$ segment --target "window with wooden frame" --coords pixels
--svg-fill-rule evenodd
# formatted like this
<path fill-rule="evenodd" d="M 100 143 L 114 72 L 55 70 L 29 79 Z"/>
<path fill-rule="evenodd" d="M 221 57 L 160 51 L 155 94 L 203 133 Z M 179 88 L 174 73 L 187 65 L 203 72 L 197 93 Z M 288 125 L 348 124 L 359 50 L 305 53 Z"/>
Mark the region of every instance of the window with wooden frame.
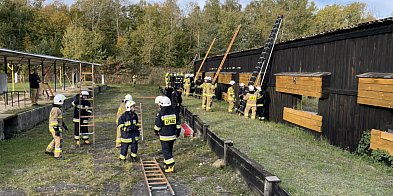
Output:
<path fill-rule="evenodd" d="M 297 96 L 301 95 L 301 100 L 299 104 L 294 109 L 292 108 L 284 107 L 283 116 L 284 120 L 316 132 L 322 133 L 322 123 L 323 117 L 317 114 L 318 112 L 318 103 L 320 98 L 327 98 L 328 96 L 327 87 L 329 86 L 330 78 L 331 73 L 325 72 L 315 72 L 311 73 L 297 72 L 287 72 L 283 73 L 275 74 L 276 78 L 276 91 L 278 92 L 292 94 Z"/>

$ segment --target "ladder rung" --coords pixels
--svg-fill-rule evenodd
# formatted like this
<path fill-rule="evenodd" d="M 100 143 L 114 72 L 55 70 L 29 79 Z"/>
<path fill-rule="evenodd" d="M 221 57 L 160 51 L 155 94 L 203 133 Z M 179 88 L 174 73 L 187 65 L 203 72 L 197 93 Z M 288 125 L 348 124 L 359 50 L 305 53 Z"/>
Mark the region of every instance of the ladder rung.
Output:
<path fill-rule="evenodd" d="M 93 72 L 82 72 L 82 75 L 93 75 Z"/>
<path fill-rule="evenodd" d="M 80 116 L 80 118 L 95 118 L 95 116 Z"/>
<path fill-rule="evenodd" d="M 164 176 L 160 173 L 156 173 L 158 174 L 146 174 L 146 176 L 157 176 L 155 177 L 160 176 Z"/>
<path fill-rule="evenodd" d="M 165 181 L 165 178 L 152 178 L 148 179 L 150 178 L 146 179 L 149 181 L 149 180 L 153 181 L 154 179 L 154 181 L 158 180 Z"/>
<path fill-rule="evenodd" d="M 161 170 L 150 170 L 148 171 L 144 171 L 147 173 L 160 173 Z"/>
<path fill-rule="evenodd" d="M 151 190 L 164 190 L 165 188 L 165 190 L 169 188 L 166 186 L 153 186 L 155 187 L 150 187 Z"/>
<path fill-rule="evenodd" d="M 161 185 L 166 184 L 167 186 L 167 182 L 149 182 L 149 185 Z"/>
<path fill-rule="evenodd" d="M 93 132 L 91 133 L 81 133 L 84 135 L 93 135 L 95 133 Z"/>
<path fill-rule="evenodd" d="M 92 124 L 88 124 L 84 125 L 79 125 L 82 127 L 94 127 L 96 125 Z"/>

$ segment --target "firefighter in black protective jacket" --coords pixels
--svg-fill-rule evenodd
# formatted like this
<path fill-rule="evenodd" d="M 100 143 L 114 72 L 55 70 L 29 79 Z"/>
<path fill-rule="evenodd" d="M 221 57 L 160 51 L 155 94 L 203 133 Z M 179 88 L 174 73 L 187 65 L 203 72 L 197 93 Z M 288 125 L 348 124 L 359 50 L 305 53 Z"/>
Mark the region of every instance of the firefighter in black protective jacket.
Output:
<path fill-rule="evenodd" d="M 88 120 L 89 118 L 85 116 L 91 116 L 92 112 L 91 108 L 91 104 L 87 99 L 89 95 L 89 91 L 82 91 L 81 93 L 81 97 L 78 95 L 76 95 L 74 101 L 73 100 L 72 105 L 74 108 L 74 115 L 73 119 L 74 125 L 74 138 L 76 142 L 76 145 L 80 146 L 80 142 L 81 136 L 83 141 L 83 143 L 88 145 L 90 144 L 89 140 L 88 131 L 88 127 L 82 125 L 86 125 L 88 124 Z M 81 117 L 83 118 L 79 118 L 79 115 L 83 116 Z"/>
<path fill-rule="evenodd" d="M 174 172 L 174 168 L 175 162 L 173 155 L 173 148 L 176 138 L 180 136 L 181 127 L 180 122 L 180 118 L 173 107 L 171 107 L 171 100 L 167 97 L 163 97 L 160 102 L 161 108 L 156 118 L 155 123 L 154 130 L 156 135 L 159 135 L 162 148 L 162 152 L 164 157 L 164 172 L 169 173 Z"/>
<path fill-rule="evenodd" d="M 131 146 L 131 152 L 130 156 L 132 161 L 136 163 L 137 159 L 138 144 L 140 133 L 139 127 L 138 116 L 134 110 L 135 102 L 131 100 L 126 103 L 126 112 L 122 114 L 118 121 L 118 128 L 120 129 L 121 135 L 121 144 L 120 157 L 119 155 L 120 160 L 124 161 L 126 158 L 128 150 L 128 147 Z"/>

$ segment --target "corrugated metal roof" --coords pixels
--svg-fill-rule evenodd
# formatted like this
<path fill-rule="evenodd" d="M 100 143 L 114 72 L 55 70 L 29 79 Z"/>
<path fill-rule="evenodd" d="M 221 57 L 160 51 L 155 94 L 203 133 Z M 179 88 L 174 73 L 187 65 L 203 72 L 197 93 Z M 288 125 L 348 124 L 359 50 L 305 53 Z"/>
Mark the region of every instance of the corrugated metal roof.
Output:
<path fill-rule="evenodd" d="M 41 64 L 43 61 L 44 65 L 46 64 L 51 64 L 55 63 L 55 62 L 60 64 L 63 63 L 66 65 L 78 65 L 81 63 L 84 65 L 90 65 L 99 66 L 102 64 L 86 62 L 77 60 L 70 59 L 51 56 L 47 55 L 43 55 L 30 53 L 14 50 L 7 49 L 3 48 L 0 48 L 0 63 L 4 62 L 5 58 L 7 58 L 7 62 L 17 64 L 26 64 L 30 61 L 31 64 L 36 65 Z"/>

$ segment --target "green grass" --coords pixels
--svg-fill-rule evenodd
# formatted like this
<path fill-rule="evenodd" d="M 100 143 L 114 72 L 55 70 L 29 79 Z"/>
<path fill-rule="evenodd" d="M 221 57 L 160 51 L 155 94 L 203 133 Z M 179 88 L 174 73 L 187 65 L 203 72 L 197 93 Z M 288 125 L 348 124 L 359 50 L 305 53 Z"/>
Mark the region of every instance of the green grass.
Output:
<path fill-rule="evenodd" d="M 261 122 L 256 120 L 246 119 L 242 116 L 226 113 L 227 107 L 226 103 L 216 101 L 213 105 L 214 112 L 206 112 L 200 109 L 202 100 L 190 98 L 185 98 L 184 103 L 193 113 L 199 115 L 202 120 L 210 125 L 210 129 L 219 135 L 221 138 L 233 140 L 236 147 L 264 166 L 266 170 L 278 176 L 282 181 L 282 186 L 287 190 L 294 195 L 393 195 L 393 168 L 371 163 L 355 155 L 331 145 L 326 141 L 320 141 L 298 128 L 291 127 L 281 124 L 270 122 Z"/>
<path fill-rule="evenodd" d="M 128 162 L 124 164 L 118 161 L 118 150 L 114 148 L 115 132 L 115 115 L 117 108 L 125 94 L 131 93 L 136 101 L 143 103 L 144 117 L 145 141 L 140 143 L 139 156 L 150 159 L 154 157 L 162 161 L 161 148 L 158 139 L 153 133 L 154 120 L 157 109 L 153 99 L 138 99 L 138 97 L 153 96 L 157 95 L 158 87 L 152 86 L 138 86 L 134 88 L 124 85 L 122 86 L 113 86 L 98 96 L 96 101 L 97 107 L 97 142 L 95 146 L 84 146 L 80 148 L 74 148 L 73 129 L 71 110 L 67 111 L 66 122 L 71 131 L 65 132 L 63 149 L 65 160 L 57 161 L 43 153 L 51 138 L 48 129 L 47 121 L 26 132 L 20 134 L 15 138 L 0 142 L 0 190 L 21 190 L 29 195 L 52 195 L 56 189 L 56 194 L 65 195 L 129 195 L 137 185 L 143 183 L 143 177 L 139 163 Z M 187 138 L 182 138 L 175 142 L 175 156 L 177 173 L 169 175 L 169 179 L 173 179 L 185 186 L 189 187 L 195 195 L 223 195 L 216 187 L 222 187 L 222 189 L 234 195 L 253 195 L 238 175 L 228 168 L 219 169 L 212 167 L 212 163 L 217 159 L 206 144 L 197 139 L 191 140 Z"/>

